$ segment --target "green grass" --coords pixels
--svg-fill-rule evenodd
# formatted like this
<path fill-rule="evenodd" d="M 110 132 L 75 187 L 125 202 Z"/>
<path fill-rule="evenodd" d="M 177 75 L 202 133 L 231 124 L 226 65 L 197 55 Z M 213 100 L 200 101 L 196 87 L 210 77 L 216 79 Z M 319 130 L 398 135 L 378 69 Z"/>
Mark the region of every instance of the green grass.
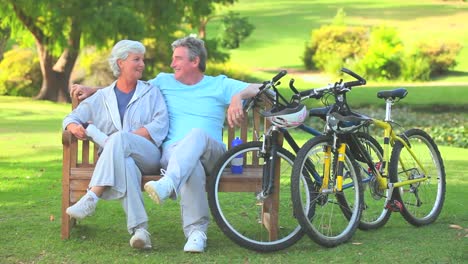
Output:
<path fill-rule="evenodd" d="M 169 202 L 160 207 L 156 206 L 145 196 L 154 249 L 150 251 L 139 251 L 131 249 L 128 244 L 130 236 L 126 231 L 124 214 L 118 201 L 101 201 L 95 215 L 82 221 L 73 229 L 70 240 L 62 241 L 60 237 L 61 175 L 61 121 L 71 108 L 69 104 L 58 104 L 15 97 L 0 97 L 0 230 L 1 236 L 0 259 L 2 263 L 107 263 L 111 262 L 146 263 L 305 263 L 317 262 L 372 263 L 378 258 L 388 261 L 410 262 L 460 263 L 467 260 L 468 232 L 468 193 L 468 149 L 441 146 L 441 150 L 445 163 L 447 175 L 447 188 L 446 203 L 439 219 L 428 227 L 416 228 L 404 222 L 399 214 L 394 214 L 387 225 L 381 229 L 371 232 L 358 231 L 349 243 L 330 249 L 322 248 L 305 237 L 297 244 L 281 252 L 262 254 L 243 249 L 226 238 L 214 223 L 210 226 L 208 250 L 205 254 L 183 254 L 182 249 L 185 242 L 181 227 L 178 203 Z M 465 230 L 451 229 L 450 224 L 461 225 Z"/>
<path fill-rule="evenodd" d="M 288 0 L 240 0 L 226 11 L 232 10 L 238 12 L 243 16 L 247 16 L 249 20 L 256 28 L 252 35 L 242 43 L 240 48 L 231 52 L 231 61 L 246 68 L 254 69 L 257 74 L 259 70 L 284 68 L 291 70 L 303 70 L 303 64 L 301 59 L 305 44 L 310 38 L 311 31 L 331 22 L 339 8 L 343 8 L 346 14 L 345 23 L 353 25 L 362 25 L 367 26 L 384 25 L 396 27 L 406 47 L 410 48 L 415 42 L 424 41 L 432 42 L 444 40 L 454 40 L 465 46 L 458 58 L 458 65 L 454 70 L 453 74 L 443 77 L 442 81 L 453 82 L 468 82 L 468 76 L 468 27 L 466 23 L 468 19 L 468 3 L 459 1 L 449 1 L 385 0 L 375 1 L 365 0 L 359 1 L 337 0 L 317 0 L 313 1 L 305 0 L 292 1 Z M 209 34 L 216 34 L 219 24 L 216 20 L 208 26 L 208 38 L 214 37 Z M 293 74 L 293 78 L 302 78 L 307 82 L 313 82 L 298 74 Z"/>
<path fill-rule="evenodd" d="M 284 251 L 267 254 L 261 254 L 241 248 L 225 237 L 213 222 L 209 229 L 208 251 L 204 254 L 184 254 L 182 250 L 185 240 L 182 233 L 178 203 L 169 202 L 158 208 L 145 197 L 154 249 L 150 251 L 139 251 L 131 249 L 128 244 L 130 236 L 126 231 L 124 214 L 118 202 L 100 202 L 95 215 L 80 222 L 73 230 L 69 241 L 60 240 L 61 172 L 61 121 L 70 110 L 70 105 L 38 101 L 23 98 L 0 97 L 0 263 L 238 263 L 312 263 L 317 262 L 374 263 L 378 258 L 386 262 L 437 263 L 463 263 L 468 259 L 468 192 L 468 149 L 440 146 L 447 173 L 447 190 L 445 206 L 438 220 L 427 227 L 416 228 L 406 223 L 399 214 L 393 214 L 387 226 L 372 232 L 358 231 L 349 243 L 330 249 L 321 248 L 305 236 L 299 243 Z M 338 8 L 343 7 L 347 15 L 347 23 L 363 25 L 388 24 L 397 26 L 403 39 L 409 43 L 420 40 L 454 39 L 463 44 L 468 43 L 468 4 L 457 1 L 406 1 L 402 0 L 362 1 L 313 1 L 303 0 L 293 1 L 241 0 L 231 8 L 240 12 L 256 25 L 256 30 L 239 49 L 232 52 L 233 62 L 253 71 L 260 79 L 268 79 L 280 68 L 287 68 L 290 73 L 287 77 L 296 79 L 299 90 L 325 85 L 331 79 L 320 75 L 300 72 L 302 65 L 300 57 L 311 30 L 331 21 Z M 431 105 L 447 105 L 463 111 L 461 115 L 450 113 L 433 113 L 428 115 L 423 112 L 402 111 L 396 119 L 411 124 L 422 124 L 429 127 L 455 119 L 466 125 L 466 88 L 452 85 L 468 82 L 468 48 L 464 47 L 459 59 L 459 64 L 451 75 L 440 79 L 428 89 L 409 87 L 410 95 L 401 102 L 410 108 L 420 107 L 424 109 Z M 352 104 L 361 107 L 378 102 L 375 96 L 376 90 L 390 88 L 393 84 L 379 88 L 369 82 L 368 87 L 354 89 L 349 97 Z M 305 141 L 308 136 L 298 133 L 299 140 Z M 451 228 L 452 223 L 461 226 L 462 230 Z M 210 25 L 208 35 L 216 27 L 215 23 Z"/>

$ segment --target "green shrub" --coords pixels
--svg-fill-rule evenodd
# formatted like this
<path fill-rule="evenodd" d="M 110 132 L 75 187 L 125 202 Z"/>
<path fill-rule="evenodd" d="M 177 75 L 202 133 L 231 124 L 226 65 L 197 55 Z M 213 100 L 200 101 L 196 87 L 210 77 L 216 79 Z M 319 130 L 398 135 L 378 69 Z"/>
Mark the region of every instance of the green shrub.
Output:
<path fill-rule="evenodd" d="M 25 96 L 35 96 L 39 91 L 41 86 L 42 78 L 39 61 L 36 52 L 32 49 L 18 48 L 14 48 L 4 53 L 4 57 L 0 64 L 0 95 Z"/>
<path fill-rule="evenodd" d="M 431 70 L 431 76 L 437 76 L 448 72 L 448 70 L 456 66 L 456 58 L 462 48 L 460 44 L 455 42 L 445 42 L 447 43 L 439 42 L 421 42 L 418 46 L 419 51 L 420 55 L 427 58 L 429 62 Z"/>
<path fill-rule="evenodd" d="M 332 73 L 336 73 L 345 63 L 363 56 L 367 49 L 368 41 L 368 29 L 364 27 L 345 26 L 335 25 L 327 25 L 311 32 L 311 39 L 304 52 L 303 62 L 307 69 L 317 69 Z"/>
<path fill-rule="evenodd" d="M 247 17 L 240 17 L 241 14 L 231 11 L 222 18 L 221 30 L 219 38 L 221 43 L 222 47 L 229 49 L 235 49 L 239 48 L 241 42 L 246 38 L 251 35 L 251 34 L 255 28 L 254 24 L 249 23 Z"/>
<path fill-rule="evenodd" d="M 382 26 L 372 29 L 370 36 L 369 48 L 363 57 L 358 63 L 357 67 L 360 73 L 373 80 L 390 80 L 399 78 L 401 71 L 401 66 L 402 62 L 401 60 L 403 53 L 403 44 L 399 37 L 395 28 Z"/>
<path fill-rule="evenodd" d="M 108 57 L 110 53 L 110 50 L 99 50 L 94 47 L 88 47 L 81 52 L 73 73 L 71 82 L 79 83 L 87 85 L 100 87 L 109 85 L 116 79 L 113 75 L 108 62 Z"/>
<path fill-rule="evenodd" d="M 451 127 L 444 125 L 442 126 L 437 126 L 428 131 L 434 139 L 437 144 L 444 145 L 459 147 L 464 148 L 468 148 L 468 128 L 462 125 L 457 127 Z"/>
<path fill-rule="evenodd" d="M 430 80 L 431 69 L 429 59 L 423 56 L 419 53 L 412 53 L 404 56 L 402 63 L 401 78 L 407 81 L 426 81 Z"/>

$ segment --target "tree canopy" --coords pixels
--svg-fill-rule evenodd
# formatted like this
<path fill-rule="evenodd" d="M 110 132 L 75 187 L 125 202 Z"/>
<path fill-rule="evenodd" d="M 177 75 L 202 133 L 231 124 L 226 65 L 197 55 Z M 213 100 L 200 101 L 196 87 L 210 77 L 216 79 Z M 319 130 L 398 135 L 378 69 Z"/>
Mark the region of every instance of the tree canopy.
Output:
<path fill-rule="evenodd" d="M 43 80 L 40 91 L 36 98 L 61 102 L 70 101 L 68 91 L 70 76 L 80 51 L 85 46 L 93 45 L 99 47 L 105 47 L 110 46 L 117 40 L 126 38 L 140 40 L 147 38 L 153 39 L 156 46 L 163 45 L 162 52 L 168 51 L 171 40 L 182 35 L 186 27 L 199 29 L 203 26 L 202 22 L 215 10 L 214 4 L 231 4 L 236 0 L 160 0 L 156 1 L 150 0 L 133 1 L 119 0 L 98 1 L 90 0 L 34 0 L 0 0 L 0 27 L 4 29 L 11 29 L 11 33 L 16 36 L 21 32 L 29 32 L 36 46 L 39 58 Z"/>

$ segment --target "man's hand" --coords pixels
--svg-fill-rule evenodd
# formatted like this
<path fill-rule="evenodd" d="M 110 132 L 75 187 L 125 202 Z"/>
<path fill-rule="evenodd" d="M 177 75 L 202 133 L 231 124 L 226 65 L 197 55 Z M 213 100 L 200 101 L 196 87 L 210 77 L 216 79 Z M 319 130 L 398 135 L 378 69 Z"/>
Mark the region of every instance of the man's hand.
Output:
<path fill-rule="evenodd" d="M 243 109 L 242 100 L 250 98 L 254 96 L 259 92 L 259 88 L 263 84 L 249 84 L 246 88 L 237 94 L 233 95 L 231 99 L 231 103 L 228 108 L 227 115 L 228 122 L 230 127 L 234 127 L 235 125 L 240 126 L 244 118 L 244 113 Z"/>
<path fill-rule="evenodd" d="M 76 98 L 80 101 L 85 99 L 93 94 L 94 94 L 95 91 L 96 90 L 90 87 L 78 84 L 72 84 L 72 85 L 70 88 L 70 95 L 72 98 Z"/>
<path fill-rule="evenodd" d="M 227 111 L 227 115 L 228 122 L 230 127 L 234 127 L 235 125 L 239 126 L 241 125 L 244 118 L 244 114 L 242 104 L 242 100 L 240 94 L 235 94 L 231 99 L 231 103 Z"/>

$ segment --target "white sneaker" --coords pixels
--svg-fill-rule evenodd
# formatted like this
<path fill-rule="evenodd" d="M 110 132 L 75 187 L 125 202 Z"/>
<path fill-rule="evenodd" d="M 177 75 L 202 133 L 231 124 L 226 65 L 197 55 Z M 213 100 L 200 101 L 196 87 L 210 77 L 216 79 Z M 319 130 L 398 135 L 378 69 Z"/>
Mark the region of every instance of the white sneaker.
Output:
<path fill-rule="evenodd" d="M 165 176 L 160 179 L 161 180 L 155 181 L 151 181 L 147 182 L 144 186 L 145 191 L 147 192 L 149 196 L 155 203 L 160 204 L 171 195 L 174 190 L 174 185 L 172 181 L 169 177 Z"/>
<path fill-rule="evenodd" d="M 89 193 L 86 193 L 77 203 L 72 206 L 67 208 L 66 213 L 70 216 L 76 219 L 82 219 L 93 214 L 96 208 L 97 202 Z"/>
<path fill-rule="evenodd" d="M 197 230 L 194 230 L 190 235 L 184 247 L 184 251 L 186 252 L 201 253 L 205 251 L 207 237 L 205 233 L 201 231 Z"/>
<path fill-rule="evenodd" d="M 132 248 L 143 249 L 151 249 L 152 247 L 150 236 L 149 232 L 146 229 L 142 228 L 137 228 L 130 240 L 130 244 Z"/>

